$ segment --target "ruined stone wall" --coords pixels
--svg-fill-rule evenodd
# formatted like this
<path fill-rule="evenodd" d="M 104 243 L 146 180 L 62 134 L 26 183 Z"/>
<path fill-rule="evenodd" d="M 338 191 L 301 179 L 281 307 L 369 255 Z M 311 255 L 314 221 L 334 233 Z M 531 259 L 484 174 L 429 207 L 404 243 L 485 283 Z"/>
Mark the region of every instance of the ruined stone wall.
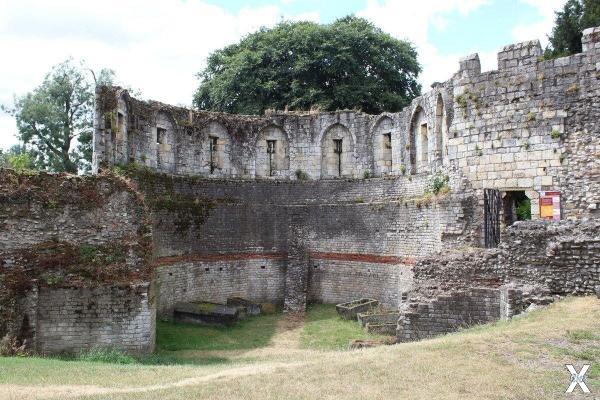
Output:
<path fill-rule="evenodd" d="M 18 173 L 8 170 L 0 170 L 0 336 L 10 335 L 34 349 L 51 352 L 62 349 L 91 346 L 106 343 L 132 351 L 135 346 L 130 340 L 140 340 L 140 351 L 153 348 L 153 332 L 145 331 L 145 341 L 141 341 L 141 330 L 154 328 L 149 321 L 149 313 L 154 313 L 154 303 L 148 298 L 147 290 L 122 293 L 112 288 L 119 285 L 148 284 L 152 275 L 151 254 L 151 229 L 146 208 L 140 194 L 128 187 L 126 180 L 113 176 L 96 175 L 87 177 L 41 173 Z M 107 326 L 112 307 L 120 316 Z M 87 330 L 97 330 L 99 336 L 88 337 Z M 99 295 L 98 309 L 93 304 L 95 295 Z M 135 329 L 129 324 L 138 324 Z"/>
<path fill-rule="evenodd" d="M 262 116 L 245 116 L 193 111 L 160 103 L 137 101 L 118 88 L 98 88 L 94 143 L 94 168 L 134 162 L 162 172 L 211 178 L 231 177 L 276 180 L 297 178 L 296 170 L 312 179 L 415 174 L 427 174 L 451 166 L 464 176 L 476 192 L 479 202 L 483 202 L 482 188 L 497 188 L 504 191 L 523 190 L 530 199 L 533 219 L 539 217 L 539 191 L 561 191 L 563 218 L 578 218 L 596 214 L 600 200 L 599 174 L 596 155 L 600 139 L 597 133 L 600 49 L 596 45 L 599 36 L 589 29 L 584 36 L 585 48 L 583 53 L 554 60 L 543 61 L 539 41 L 531 41 L 506 46 L 498 54 L 498 69 L 482 73 L 478 54 L 461 59 L 458 72 L 446 82 L 434 84 L 430 91 L 416 98 L 403 111 L 375 116 L 355 111 L 345 111 L 321 113 L 277 112 Z M 334 140 L 341 140 L 342 155 L 338 161 Z M 275 152 L 270 156 L 267 140 L 276 141 Z"/>
<path fill-rule="evenodd" d="M 157 268 L 155 279 L 157 290 L 157 311 L 159 315 L 166 316 L 170 315 L 175 304 L 179 302 L 207 301 L 224 304 L 228 298 L 239 297 L 260 303 L 272 303 L 279 304 L 283 303 L 286 264 L 282 254 L 270 258 L 268 254 L 263 256 L 223 255 L 216 257 L 204 257 L 191 261 L 182 261 L 163 259 L 163 265 Z"/>
<path fill-rule="evenodd" d="M 453 331 L 462 326 L 515 315 L 527 308 L 531 304 L 547 304 L 557 296 L 594 294 L 600 280 L 600 225 L 597 220 L 552 222 L 546 221 L 519 222 L 509 228 L 498 249 L 488 250 L 479 249 L 468 253 L 440 256 L 418 260 L 414 267 L 413 286 L 403 307 L 398 326 L 398 341 L 414 340 Z M 491 295 L 480 298 L 483 292 Z"/>
<path fill-rule="evenodd" d="M 600 140 L 598 133 L 598 102 L 600 91 L 598 63 L 600 59 L 600 50 L 590 45 L 583 53 L 547 61 L 542 61 L 542 51 L 538 40 L 507 46 L 498 54 L 498 70 L 481 73 L 477 55 L 464 59 L 460 71 L 453 79 L 454 119 L 449 131 L 448 154 L 450 162 L 458 164 L 475 189 L 487 188 L 532 190 L 532 215 L 540 215 L 535 192 L 543 190 L 561 190 L 563 218 L 577 218 L 595 213 L 599 202 L 600 184 L 597 156 Z M 587 31 L 583 41 L 592 41 L 592 31 Z"/>
<path fill-rule="evenodd" d="M 113 286 L 107 285 L 94 288 L 61 288 L 41 287 L 37 294 L 37 311 L 35 315 L 35 328 L 37 333 L 34 342 L 34 349 L 41 354 L 49 353 L 78 352 L 82 349 L 88 349 L 96 347 L 115 347 L 131 353 L 150 353 L 154 351 L 155 339 L 155 311 L 149 283 L 129 286 Z"/>
<path fill-rule="evenodd" d="M 330 259 L 319 259 L 311 260 L 309 267 L 309 300 L 329 304 L 337 304 L 360 298 L 371 298 L 379 300 L 380 304 L 393 309 L 400 305 L 412 285 L 412 264 L 391 257 L 387 259 L 383 258 L 373 257 L 369 263 L 369 257 L 363 257 L 362 260 L 349 261 Z"/>
<path fill-rule="evenodd" d="M 419 260 L 414 269 L 414 282 L 418 293 L 425 296 L 475 286 L 497 287 L 508 284 L 536 286 L 553 295 L 582 294 L 593 294 L 595 286 L 600 283 L 600 224 L 597 220 L 552 222 L 544 221 L 529 221 L 519 222 L 509 228 L 505 238 L 497 249 L 476 251 L 446 256 L 440 256 Z"/>
<path fill-rule="evenodd" d="M 402 342 L 413 341 L 453 332 L 461 328 L 490 322 L 500 319 L 500 291 L 496 289 L 474 288 L 463 291 L 456 291 L 446 295 L 440 295 L 430 302 L 426 303 L 415 304 L 409 309 L 402 312 L 397 328 L 397 341 Z"/>
<path fill-rule="evenodd" d="M 289 264 L 289 247 L 292 215 L 301 212 L 305 246 L 309 254 L 307 295 L 310 300 L 331 302 L 351 300 L 361 295 L 375 297 L 390 306 L 398 305 L 400 295 L 410 284 L 410 265 L 418 255 L 432 254 L 444 248 L 447 239 L 452 247 L 459 240 L 470 241 L 466 206 L 459 201 L 463 196 L 451 192 L 442 196 L 423 196 L 427 177 L 421 176 L 387 179 L 274 182 L 242 180 L 212 180 L 158 175 L 133 170 L 132 181 L 143 191 L 153 208 L 154 231 L 154 251 L 161 266 L 157 274 L 160 284 L 159 311 L 168 313 L 177 300 L 200 300 L 222 302 L 228 296 L 238 295 L 256 300 L 282 303 L 284 297 L 286 268 Z"/>

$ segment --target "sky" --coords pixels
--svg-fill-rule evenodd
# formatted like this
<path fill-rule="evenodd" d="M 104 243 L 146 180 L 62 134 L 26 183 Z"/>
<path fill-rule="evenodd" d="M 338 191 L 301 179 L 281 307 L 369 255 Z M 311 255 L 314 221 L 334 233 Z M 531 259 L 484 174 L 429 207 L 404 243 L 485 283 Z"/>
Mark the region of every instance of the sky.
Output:
<path fill-rule="evenodd" d="M 261 27 L 270 27 L 283 20 L 306 20 L 327 23 L 349 14 L 365 17 L 396 38 L 408 40 L 416 46 L 423 70 L 419 78 L 425 92 L 434 81 L 446 81 L 457 71 L 459 58 L 477 52 L 481 58 L 483 70 L 496 69 L 496 54 L 504 45 L 538 38 L 544 47 L 553 24 L 554 12 L 563 6 L 565 0 L 351 0 L 334 1 L 312 0 L 101 0 L 0 0 L 0 104 L 11 106 L 15 96 L 22 96 L 39 85 L 50 68 L 70 57 L 85 61 L 86 66 L 97 71 L 105 67 L 115 70 L 118 83 L 141 91 L 144 98 L 180 105 L 190 105 L 193 94 L 199 83 L 196 75 L 205 65 L 207 56 L 215 50 L 238 41 L 245 35 Z M 0 111 L 0 149 L 17 143 L 15 119 Z"/>

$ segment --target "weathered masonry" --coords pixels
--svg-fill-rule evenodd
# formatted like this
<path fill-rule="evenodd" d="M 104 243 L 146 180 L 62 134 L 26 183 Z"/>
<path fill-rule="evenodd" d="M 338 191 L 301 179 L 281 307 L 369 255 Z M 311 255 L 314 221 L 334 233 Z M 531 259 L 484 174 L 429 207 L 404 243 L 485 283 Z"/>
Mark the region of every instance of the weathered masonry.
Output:
<path fill-rule="evenodd" d="M 130 97 L 126 91 L 108 88 L 99 88 L 94 143 L 94 169 L 133 162 L 167 174 L 208 178 L 262 178 L 271 180 L 296 179 L 296 172 L 300 171 L 312 179 L 351 178 L 394 176 L 427 174 L 448 167 L 455 167 L 458 173 L 466 177 L 480 199 L 484 188 L 499 189 L 503 192 L 522 191 L 532 200 L 532 214 L 538 217 L 540 192 L 559 190 L 562 218 L 583 216 L 595 212 L 599 199 L 597 172 L 593 168 L 599 139 L 596 133 L 598 84 L 598 65 L 597 32 L 589 29 L 583 37 L 585 52 L 569 57 L 541 62 L 541 48 L 537 40 L 506 46 L 498 55 L 499 70 L 481 73 L 477 54 L 461 59 L 459 71 L 448 81 L 434 84 L 431 91 L 415 99 L 410 106 L 401 112 L 374 116 L 355 111 L 320 113 L 275 112 L 264 116 L 245 116 L 193 111 L 156 102 L 141 102 Z"/>
<path fill-rule="evenodd" d="M 197 111 L 134 99 L 123 89 L 106 87 L 98 88 L 94 143 L 94 172 L 124 165 L 140 191 L 152 200 L 154 254 L 157 260 L 158 312 L 167 316 L 176 301 L 224 301 L 232 295 L 294 305 L 300 310 L 306 301 L 340 302 L 369 296 L 410 313 L 419 301 L 436 301 L 435 296 L 451 292 L 463 306 L 452 312 L 478 309 L 471 304 L 487 304 L 494 308 L 458 321 L 479 322 L 502 315 L 499 304 L 535 302 L 529 294 L 549 290 L 550 294 L 591 293 L 597 280 L 597 263 L 575 268 L 563 285 L 546 286 L 543 273 L 536 282 L 525 282 L 526 273 L 507 274 L 492 267 L 493 279 L 480 279 L 476 272 L 470 283 L 423 296 L 421 265 L 431 256 L 477 247 L 512 246 L 508 228 L 521 219 L 595 221 L 600 200 L 600 169 L 598 164 L 600 101 L 600 30 L 592 29 L 584 32 L 584 53 L 544 62 L 538 40 L 506 46 L 498 55 L 498 70 L 482 72 L 477 53 L 461 59 L 458 72 L 448 81 L 436 84 L 401 112 L 370 116 L 359 111 L 317 112 L 273 112 L 263 116 L 247 116 Z M 408 317 L 401 317 L 406 332 L 398 335 L 411 339 L 427 336 L 426 324 L 407 326 Z M 597 254 L 597 234 L 586 230 L 585 239 L 591 243 L 587 257 Z M 585 290 L 568 290 L 570 279 L 585 279 Z M 538 285 L 534 291 L 505 289 L 501 285 Z M 520 259 L 511 260 L 509 270 L 520 271 Z M 511 229 L 526 229 L 522 223 Z"/>
<path fill-rule="evenodd" d="M 0 170 L 0 338 L 14 341 L 15 345 L 40 353 L 77 352 L 81 349 L 99 346 L 120 348 L 135 353 L 151 352 L 154 348 L 156 306 L 150 283 L 152 274 L 151 255 L 151 229 L 143 199 L 120 177 L 99 175 L 82 177 L 65 175 L 35 174 L 18 174 L 9 170 Z"/>
<path fill-rule="evenodd" d="M 413 340 L 453 331 L 459 327 L 514 315 L 535 303 L 547 303 L 559 295 L 593 293 L 600 286 L 600 242 L 598 221 L 600 197 L 600 27 L 583 32 L 583 53 L 544 62 L 539 41 L 508 45 L 498 54 L 498 69 L 482 73 L 477 54 L 461 59 L 458 72 L 446 82 L 436 84 L 401 112 L 370 116 L 359 111 L 315 112 L 275 112 L 260 116 L 230 115 L 192 110 L 134 98 L 118 87 L 97 88 L 93 164 L 94 176 L 20 175 L 10 171 L 0 172 L 0 336 L 10 335 L 38 352 L 61 352 L 96 346 L 118 346 L 129 351 L 146 352 L 153 349 L 155 314 L 168 318 L 179 301 L 225 302 L 232 297 L 279 304 L 287 311 L 302 311 L 308 301 L 337 303 L 372 297 L 387 307 L 400 308 L 397 341 Z"/>

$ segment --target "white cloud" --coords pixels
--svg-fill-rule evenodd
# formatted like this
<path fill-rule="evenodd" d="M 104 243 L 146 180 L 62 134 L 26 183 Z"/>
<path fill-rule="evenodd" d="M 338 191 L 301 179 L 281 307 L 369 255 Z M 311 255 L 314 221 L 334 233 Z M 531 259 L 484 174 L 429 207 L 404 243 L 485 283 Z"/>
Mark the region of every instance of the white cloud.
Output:
<path fill-rule="evenodd" d="M 566 1 L 567 0 L 519 0 L 523 3 L 534 7 L 542 18 L 540 21 L 529 24 L 523 24 L 515 26 L 511 32 L 515 41 L 521 41 L 539 39 L 544 48 L 548 42 L 547 36 L 551 31 L 554 24 L 555 15 L 555 11 L 562 9 Z"/>
<path fill-rule="evenodd" d="M 319 21 L 319 14 L 315 12 L 297 15 L 286 15 L 277 4 L 253 8 L 245 7 L 233 14 L 218 6 L 205 3 L 200 0 L 148 2 L 144 0 L 88 2 L 73 0 L 20 0 L 0 2 L 0 45 L 3 61 L 0 65 L 0 104 L 12 104 L 13 94 L 21 95 L 37 87 L 50 67 L 71 56 L 76 59 L 85 59 L 88 65 L 97 70 L 104 67 L 116 69 L 118 79 L 132 87 L 141 89 L 145 97 L 175 104 L 189 104 L 198 82 L 195 74 L 203 68 L 208 54 L 214 50 L 239 40 L 242 36 L 263 26 L 272 26 L 282 19 Z M 16 142 L 14 120 L 5 115 L 0 115 L 0 146 L 5 148 Z"/>
<path fill-rule="evenodd" d="M 400 39 L 406 39 L 410 41 L 416 46 L 423 69 L 419 79 L 425 90 L 435 81 L 446 81 L 452 74 L 458 70 L 458 59 L 467 54 L 441 54 L 437 48 L 429 41 L 428 30 L 432 25 L 438 29 L 444 29 L 447 25 L 447 19 L 441 14 L 456 11 L 464 15 L 489 3 L 490 0 L 424 0 L 411 2 L 388 0 L 368 0 L 366 8 L 358 13 L 358 15 L 368 18 L 385 31 Z M 484 67 L 493 68 L 487 65 L 483 63 Z"/>

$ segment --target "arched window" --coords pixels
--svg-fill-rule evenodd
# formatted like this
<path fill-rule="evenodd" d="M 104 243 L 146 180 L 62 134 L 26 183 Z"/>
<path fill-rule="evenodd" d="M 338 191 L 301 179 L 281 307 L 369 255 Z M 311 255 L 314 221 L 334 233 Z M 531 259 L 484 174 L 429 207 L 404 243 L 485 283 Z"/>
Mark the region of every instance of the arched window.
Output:
<path fill-rule="evenodd" d="M 344 126 L 340 124 L 335 124 L 328 128 L 322 138 L 321 147 L 322 156 L 321 161 L 321 178 L 347 177 L 352 177 L 354 173 L 354 143 L 353 138 L 349 130 Z"/>
<path fill-rule="evenodd" d="M 172 117 L 167 113 L 161 110 L 156 117 L 156 126 L 154 130 L 154 137 L 156 152 L 156 164 L 159 171 L 174 173 L 175 171 L 175 156 L 176 146 L 175 125 L 173 122 Z"/>
<path fill-rule="evenodd" d="M 275 125 L 271 125 L 264 128 L 259 132 L 257 144 L 256 163 L 255 168 L 256 176 L 267 177 L 281 177 L 289 175 L 289 155 L 288 142 L 284 131 Z"/>
<path fill-rule="evenodd" d="M 410 139 L 410 156 L 412 171 L 415 172 L 426 172 L 429 168 L 429 128 L 425 113 L 419 105 L 415 110 L 415 111 L 411 120 Z"/>
<path fill-rule="evenodd" d="M 211 176 L 231 176 L 231 140 L 229 134 L 224 126 L 216 122 L 211 122 L 204 130 L 205 139 L 204 152 L 204 161 L 203 166 L 204 171 Z"/>
<path fill-rule="evenodd" d="M 392 132 L 393 122 L 391 118 L 387 117 L 382 117 L 377 123 L 374 129 L 372 138 L 373 142 L 374 166 L 374 170 L 375 176 L 382 176 L 390 174 L 392 171 Z"/>

